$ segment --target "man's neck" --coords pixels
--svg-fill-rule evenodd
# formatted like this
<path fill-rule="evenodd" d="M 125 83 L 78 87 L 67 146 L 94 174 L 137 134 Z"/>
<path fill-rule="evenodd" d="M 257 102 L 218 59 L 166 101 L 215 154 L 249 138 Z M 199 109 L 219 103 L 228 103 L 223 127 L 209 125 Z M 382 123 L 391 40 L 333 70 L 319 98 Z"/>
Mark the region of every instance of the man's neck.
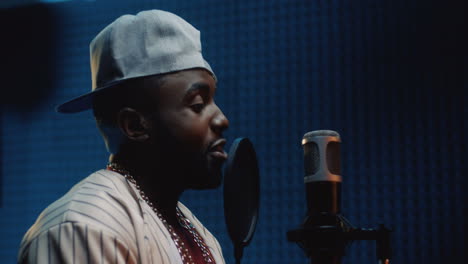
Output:
<path fill-rule="evenodd" d="M 161 213 L 163 218 L 172 226 L 177 226 L 178 224 L 176 209 L 180 196 L 185 189 L 181 180 L 183 176 L 175 170 L 174 166 L 169 166 L 163 162 L 152 162 L 145 160 L 145 157 L 139 159 L 137 155 L 111 155 L 109 158 L 109 162 L 117 164 L 128 172 L 135 180 L 144 194 L 145 194 L 152 203 L 156 210 Z"/>

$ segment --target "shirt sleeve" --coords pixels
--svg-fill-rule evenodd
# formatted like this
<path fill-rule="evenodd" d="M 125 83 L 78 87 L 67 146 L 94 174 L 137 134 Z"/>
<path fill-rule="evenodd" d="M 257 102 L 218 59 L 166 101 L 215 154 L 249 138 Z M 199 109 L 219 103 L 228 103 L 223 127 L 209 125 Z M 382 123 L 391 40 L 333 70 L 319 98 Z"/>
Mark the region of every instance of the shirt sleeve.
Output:
<path fill-rule="evenodd" d="M 71 222 L 66 222 L 50 228 L 44 231 L 27 243 L 20 251 L 18 259 L 18 263 L 31 264 L 79 263 L 126 263 L 130 264 L 137 263 L 138 250 L 135 245 L 130 245 L 121 239 L 116 235 L 106 231 L 97 229 L 90 225 L 86 224 Z"/>

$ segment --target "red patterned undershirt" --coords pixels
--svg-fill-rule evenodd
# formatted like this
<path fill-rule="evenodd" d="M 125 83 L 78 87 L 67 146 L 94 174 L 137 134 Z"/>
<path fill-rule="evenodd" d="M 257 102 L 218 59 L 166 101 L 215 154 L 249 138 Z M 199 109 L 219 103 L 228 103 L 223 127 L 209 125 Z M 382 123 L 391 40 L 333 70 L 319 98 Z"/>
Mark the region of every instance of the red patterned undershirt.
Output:
<path fill-rule="evenodd" d="M 174 228 L 175 231 L 183 242 L 184 242 L 189 252 L 188 252 L 192 257 L 193 262 L 196 264 L 206 264 L 207 262 L 205 261 L 201 250 L 194 240 L 194 239 L 188 230 L 180 226 L 176 226 L 178 227 Z"/>

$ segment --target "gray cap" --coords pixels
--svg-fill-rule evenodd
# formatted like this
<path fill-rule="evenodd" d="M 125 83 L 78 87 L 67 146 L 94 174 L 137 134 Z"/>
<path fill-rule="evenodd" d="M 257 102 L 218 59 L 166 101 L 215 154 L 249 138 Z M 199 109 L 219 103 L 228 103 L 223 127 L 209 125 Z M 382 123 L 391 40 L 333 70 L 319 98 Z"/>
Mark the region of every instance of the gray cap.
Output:
<path fill-rule="evenodd" d="M 90 45 L 90 52 L 92 83 L 92 91 L 58 106 L 56 110 L 62 113 L 73 113 L 82 111 L 92 108 L 93 97 L 98 93 L 110 90 L 117 84 L 130 79 L 196 68 L 202 68 L 207 70 L 214 76 L 212 69 L 204 59 L 201 52 L 200 32 L 195 28 L 177 15 L 161 10 L 140 11 L 137 15 L 125 15 L 120 17 L 101 31 L 92 41 Z"/>

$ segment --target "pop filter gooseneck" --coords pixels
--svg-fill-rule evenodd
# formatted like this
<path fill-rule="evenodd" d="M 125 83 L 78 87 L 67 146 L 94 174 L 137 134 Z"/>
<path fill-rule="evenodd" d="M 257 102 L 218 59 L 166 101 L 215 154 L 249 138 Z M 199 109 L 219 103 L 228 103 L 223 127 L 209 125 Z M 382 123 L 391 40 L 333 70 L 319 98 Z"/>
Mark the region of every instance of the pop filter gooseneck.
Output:
<path fill-rule="evenodd" d="M 259 200 L 259 194 L 260 190 L 259 183 L 259 173 L 256 155 L 254 148 L 250 140 L 246 138 L 237 138 L 233 143 L 230 149 L 224 175 L 224 209 L 226 226 L 234 247 L 234 256 L 237 264 L 239 264 L 243 254 L 243 248 L 249 244 L 254 234 L 258 216 Z"/>

